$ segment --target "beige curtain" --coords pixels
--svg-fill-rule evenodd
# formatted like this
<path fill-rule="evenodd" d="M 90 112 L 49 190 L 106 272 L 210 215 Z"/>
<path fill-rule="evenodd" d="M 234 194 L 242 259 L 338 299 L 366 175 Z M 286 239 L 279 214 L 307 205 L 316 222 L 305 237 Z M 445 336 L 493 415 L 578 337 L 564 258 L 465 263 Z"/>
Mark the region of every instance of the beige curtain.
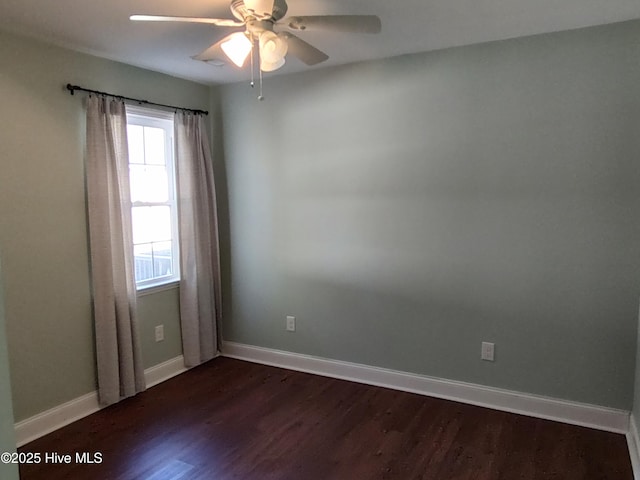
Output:
<path fill-rule="evenodd" d="M 87 100 L 87 163 L 86 167 L 93 298 L 99 394 L 100 402 L 104 405 L 111 404 L 144 390 L 145 384 L 136 320 L 136 291 L 134 273 L 131 220 L 128 155 L 125 106 L 123 102 L 112 98 L 91 96 Z"/>
<path fill-rule="evenodd" d="M 204 120 L 200 115 L 185 113 L 177 113 L 175 118 L 176 158 L 178 182 L 181 278 L 180 287 L 180 310 L 184 358 L 186 367 L 195 366 L 213 358 L 218 350 L 218 327 L 221 316 L 220 270 L 215 192 L 213 169 Z"/>

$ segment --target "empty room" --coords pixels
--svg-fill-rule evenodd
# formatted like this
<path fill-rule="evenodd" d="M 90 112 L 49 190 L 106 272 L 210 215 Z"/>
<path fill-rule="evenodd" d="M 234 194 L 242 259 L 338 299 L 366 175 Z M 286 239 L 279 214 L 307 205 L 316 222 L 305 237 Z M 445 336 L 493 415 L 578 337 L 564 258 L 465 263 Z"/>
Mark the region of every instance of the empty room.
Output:
<path fill-rule="evenodd" d="M 636 0 L 368 0 L 195 0 L 184 2 L 136 0 L 103 2 L 3 0 L 0 9 L 0 479 L 223 480 L 416 480 L 640 480 L 640 367 L 638 331 L 640 296 L 640 3 Z"/>

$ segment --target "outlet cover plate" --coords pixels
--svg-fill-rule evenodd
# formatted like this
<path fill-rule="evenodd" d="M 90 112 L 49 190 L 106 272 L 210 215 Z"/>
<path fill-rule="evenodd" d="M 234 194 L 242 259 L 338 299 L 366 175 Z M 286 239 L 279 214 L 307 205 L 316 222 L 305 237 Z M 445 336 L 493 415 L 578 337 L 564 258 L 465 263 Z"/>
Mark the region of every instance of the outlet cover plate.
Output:
<path fill-rule="evenodd" d="M 296 331 L 296 317 L 294 316 L 287 316 L 286 319 L 286 330 L 292 332 Z"/>
<path fill-rule="evenodd" d="M 481 357 L 481 359 L 487 361 L 492 361 L 493 363 L 495 356 L 495 345 L 494 343 L 486 342 L 482 342 Z"/>
<path fill-rule="evenodd" d="M 155 341 L 158 342 L 163 341 L 164 339 L 164 327 L 163 325 L 159 325 L 155 327 Z"/>

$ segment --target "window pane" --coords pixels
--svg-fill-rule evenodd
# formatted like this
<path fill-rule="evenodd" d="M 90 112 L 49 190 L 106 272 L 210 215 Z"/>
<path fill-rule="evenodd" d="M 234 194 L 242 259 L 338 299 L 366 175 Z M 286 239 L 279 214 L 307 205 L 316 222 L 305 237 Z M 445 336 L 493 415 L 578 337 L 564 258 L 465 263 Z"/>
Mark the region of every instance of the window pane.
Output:
<path fill-rule="evenodd" d="M 169 199 L 169 183 L 166 168 L 165 166 L 147 165 L 130 165 L 130 178 L 131 198 L 132 202 L 139 202 L 158 203 L 167 202 Z"/>
<path fill-rule="evenodd" d="M 145 152 L 146 164 L 165 165 L 165 132 L 162 128 L 148 127 L 144 127 L 144 136 Z"/>
<path fill-rule="evenodd" d="M 172 242 L 159 242 L 153 244 L 154 270 L 154 276 L 156 277 L 169 276 L 173 274 L 172 249 Z"/>
<path fill-rule="evenodd" d="M 176 226 L 176 205 L 174 153 L 172 143 L 173 121 L 163 115 L 147 115 L 146 110 L 128 106 L 127 111 L 129 148 L 129 169 L 132 227 L 134 245 L 135 275 L 139 290 L 179 279 L 179 266 L 177 245 L 178 239 L 173 237 Z"/>
<path fill-rule="evenodd" d="M 154 278 L 153 271 L 153 257 L 152 244 L 143 244 L 134 246 L 135 280 L 138 282 Z"/>
<path fill-rule="evenodd" d="M 155 206 L 151 207 L 132 207 L 133 243 L 138 244 L 171 240 L 171 226 L 170 207 L 166 206 Z"/>
<path fill-rule="evenodd" d="M 144 158 L 144 144 L 143 127 L 138 125 L 128 125 L 127 128 L 128 145 L 129 153 L 129 162 L 141 164 L 145 163 Z"/>

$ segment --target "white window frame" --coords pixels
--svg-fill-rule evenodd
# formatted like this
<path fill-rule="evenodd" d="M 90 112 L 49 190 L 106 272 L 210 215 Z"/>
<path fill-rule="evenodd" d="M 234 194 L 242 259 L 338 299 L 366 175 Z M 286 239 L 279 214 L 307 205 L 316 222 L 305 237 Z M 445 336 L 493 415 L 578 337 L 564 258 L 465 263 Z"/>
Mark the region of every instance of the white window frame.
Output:
<path fill-rule="evenodd" d="M 165 156 L 169 186 L 169 197 L 167 202 L 158 203 L 144 202 L 131 202 L 132 213 L 134 207 L 153 206 L 169 206 L 171 214 L 171 228 L 172 262 L 172 275 L 140 281 L 136 281 L 136 288 L 139 293 L 159 287 L 165 287 L 180 282 L 179 236 L 178 225 L 178 211 L 175 156 L 174 127 L 174 113 L 135 106 L 126 105 L 127 125 L 138 125 L 165 129 Z"/>

